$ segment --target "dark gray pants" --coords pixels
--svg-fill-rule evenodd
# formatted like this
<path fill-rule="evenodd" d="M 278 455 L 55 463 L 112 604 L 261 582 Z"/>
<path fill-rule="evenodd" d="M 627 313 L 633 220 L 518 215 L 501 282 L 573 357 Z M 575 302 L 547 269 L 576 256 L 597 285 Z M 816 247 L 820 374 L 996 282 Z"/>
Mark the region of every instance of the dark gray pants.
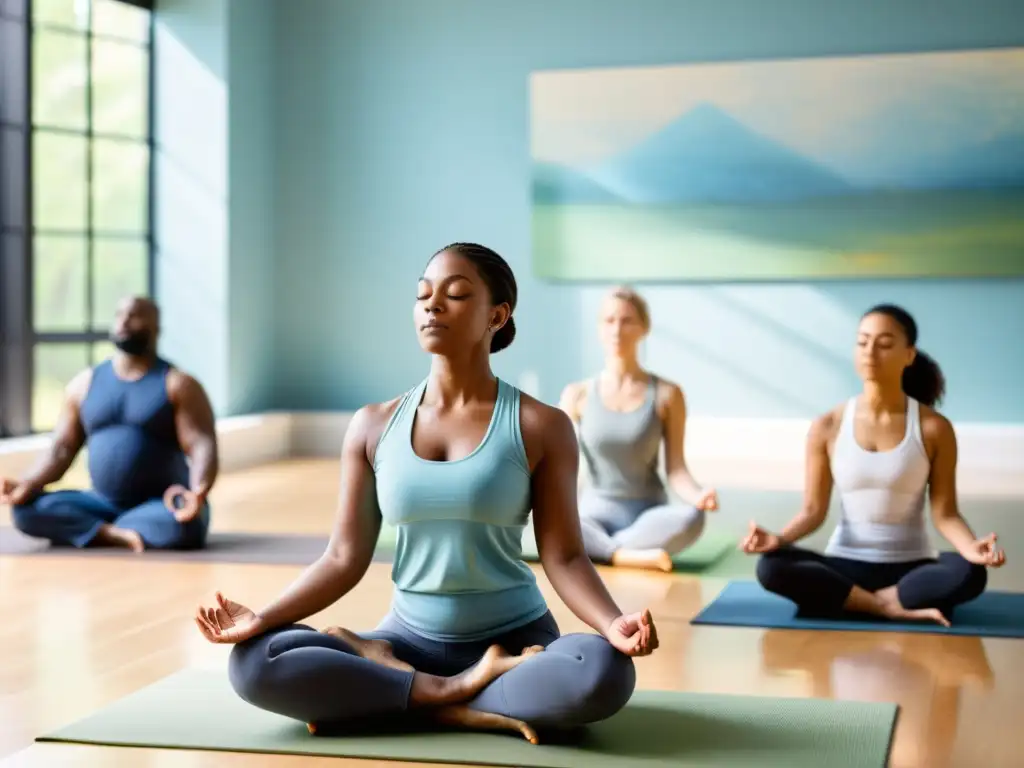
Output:
<path fill-rule="evenodd" d="M 440 642 L 421 637 L 390 614 L 373 632 L 361 633 L 362 638 L 389 640 L 398 658 L 427 674 L 452 676 L 475 664 L 491 644 L 499 644 L 513 655 L 534 644 L 546 649 L 495 680 L 468 704 L 475 710 L 505 715 L 539 728 L 571 728 L 608 718 L 624 707 L 634 691 L 636 676 L 632 659 L 613 648 L 604 637 L 594 634 L 571 634 L 563 637 L 550 613 L 522 627 L 486 640 L 467 642 Z M 357 656 L 345 642 L 304 625 L 291 625 L 257 636 L 232 648 L 229 665 L 230 682 L 240 697 L 256 707 L 307 723 L 322 725 L 348 720 L 398 715 L 406 710 L 414 673 L 386 667 Z"/>

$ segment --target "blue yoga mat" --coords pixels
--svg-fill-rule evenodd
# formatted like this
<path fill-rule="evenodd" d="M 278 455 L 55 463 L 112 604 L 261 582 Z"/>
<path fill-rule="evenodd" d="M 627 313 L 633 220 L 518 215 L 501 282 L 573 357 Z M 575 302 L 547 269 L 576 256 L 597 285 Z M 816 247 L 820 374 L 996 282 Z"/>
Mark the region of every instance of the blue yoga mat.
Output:
<path fill-rule="evenodd" d="M 1024 594 L 994 591 L 985 592 L 978 598 L 957 608 L 951 619 L 952 626 L 948 628 L 929 622 L 895 622 L 866 617 L 862 619 L 854 616 L 840 620 L 798 617 L 793 603 L 765 590 L 757 582 L 733 581 L 707 606 L 692 620 L 692 624 L 812 630 L 912 632 L 984 637 L 1024 638 Z"/>

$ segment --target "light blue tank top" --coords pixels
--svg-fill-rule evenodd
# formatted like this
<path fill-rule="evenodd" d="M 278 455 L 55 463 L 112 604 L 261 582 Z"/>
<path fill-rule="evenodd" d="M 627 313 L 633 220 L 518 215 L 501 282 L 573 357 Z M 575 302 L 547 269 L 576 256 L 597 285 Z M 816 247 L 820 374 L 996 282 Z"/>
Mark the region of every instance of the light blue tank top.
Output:
<path fill-rule="evenodd" d="M 426 379 L 401 399 L 377 445 L 374 461 L 378 499 L 383 519 L 397 530 L 397 544 L 391 576 L 395 586 L 391 608 L 398 618 L 424 637 L 446 641 L 479 640 L 526 624 L 544 615 L 548 609 L 532 571 L 522 558 L 521 539 L 531 508 L 531 476 L 520 428 L 520 392 L 499 378 L 497 399 L 489 426 L 480 445 L 467 457 L 447 462 L 425 460 L 415 453 L 412 443 L 413 423 L 427 385 Z"/>

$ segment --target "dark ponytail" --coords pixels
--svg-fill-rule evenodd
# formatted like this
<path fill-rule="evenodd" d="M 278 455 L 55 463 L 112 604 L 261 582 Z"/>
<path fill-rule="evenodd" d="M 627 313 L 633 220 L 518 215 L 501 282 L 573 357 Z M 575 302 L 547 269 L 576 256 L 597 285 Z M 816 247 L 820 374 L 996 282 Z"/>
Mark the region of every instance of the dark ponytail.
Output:
<path fill-rule="evenodd" d="M 902 378 L 902 387 L 906 395 L 932 408 L 941 401 L 945 393 L 945 381 L 944 376 L 939 366 L 934 359 L 922 351 L 918 350 L 912 364 L 905 369 Z"/>
<path fill-rule="evenodd" d="M 435 255 L 445 252 L 452 252 L 467 259 L 473 263 L 487 286 L 494 304 L 509 303 L 510 314 L 506 323 L 494 333 L 490 346 L 490 352 L 496 353 L 511 345 L 516 335 L 515 324 L 512 315 L 517 305 L 517 284 L 511 268 L 501 256 L 491 249 L 475 243 L 453 243 L 439 250 Z"/>
<path fill-rule="evenodd" d="M 904 371 L 902 377 L 902 389 L 906 395 L 929 407 L 933 407 L 940 402 L 945 394 L 945 378 L 938 363 L 930 356 L 918 348 L 914 360 Z M 893 304 L 882 304 L 874 307 L 864 314 L 865 317 L 874 314 L 883 314 L 895 321 L 902 328 L 909 346 L 917 348 L 918 330 L 915 319 L 905 310 Z"/>

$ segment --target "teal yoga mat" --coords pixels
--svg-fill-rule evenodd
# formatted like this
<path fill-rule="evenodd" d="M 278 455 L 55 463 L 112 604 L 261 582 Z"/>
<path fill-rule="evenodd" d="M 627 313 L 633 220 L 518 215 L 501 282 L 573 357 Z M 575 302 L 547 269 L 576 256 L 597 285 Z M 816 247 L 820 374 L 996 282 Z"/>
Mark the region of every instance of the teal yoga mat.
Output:
<path fill-rule="evenodd" d="M 799 617 L 793 603 L 765 590 L 754 581 L 735 581 L 729 583 L 721 593 L 692 620 L 692 624 L 811 630 L 911 632 L 986 637 L 1024 638 L 1024 594 L 994 591 L 985 592 L 975 600 L 958 607 L 951 619 L 952 627 L 946 628 L 932 622 L 899 622 L 880 620 L 871 617 L 836 620 Z"/>
<path fill-rule="evenodd" d="M 883 768 L 887 762 L 898 708 L 893 704 L 786 698 L 782 699 L 637 690 L 630 704 L 614 718 L 591 726 L 571 740 L 531 745 L 518 735 L 444 731 L 372 733 L 361 732 L 343 736 L 310 736 L 303 724 L 256 709 L 233 694 L 224 672 L 186 669 L 38 740 L 140 747 L 307 755 L 422 762 L 557 768 L 665 768 L 669 766 L 821 768 Z"/>

